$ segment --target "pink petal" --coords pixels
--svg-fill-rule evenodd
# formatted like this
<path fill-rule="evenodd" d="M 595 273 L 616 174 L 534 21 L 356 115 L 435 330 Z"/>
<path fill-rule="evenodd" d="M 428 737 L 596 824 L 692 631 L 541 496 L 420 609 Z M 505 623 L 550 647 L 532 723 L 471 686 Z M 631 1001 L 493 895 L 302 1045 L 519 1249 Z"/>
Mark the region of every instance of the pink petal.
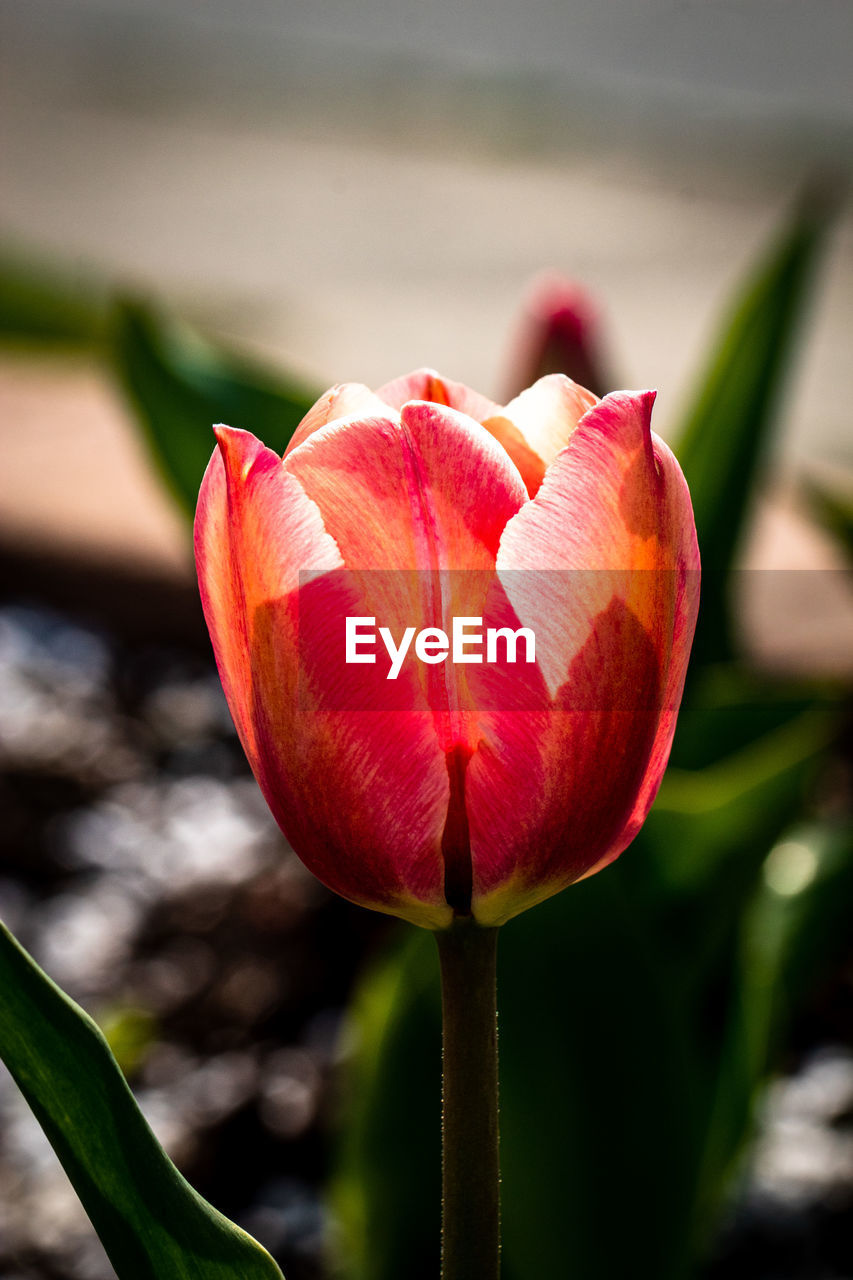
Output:
<path fill-rule="evenodd" d="M 401 412 L 406 458 L 405 463 L 410 496 L 417 490 L 419 506 L 426 509 L 436 543 L 437 568 L 472 570 L 493 567 L 505 526 L 527 501 L 527 493 L 518 471 L 501 448 L 481 426 L 460 412 L 430 403 L 408 403 Z"/>
<path fill-rule="evenodd" d="M 284 465 L 320 507 L 327 530 L 334 536 L 349 569 L 475 569 L 493 566 L 504 527 L 527 498 L 517 470 L 485 430 L 465 415 L 433 403 L 406 403 L 399 422 L 389 417 L 330 424 L 288 455 Z"/>
<path fill-rule="evenodd" d="M 495 923 L 613 859 L 632 839 L 654 799 L 669 752 L 698 606 L 698 555 L 689 496 L 681 472 L 667 447 L 650 433 L 651 394 L 609 396 L 583 417 L 570 441 L 549 470 L 539 492 L 506 527 L 497 562 L 500 580 L 517 622 L 535 630 L 537 659 L 550 709 L 480 716 L 483 742 L 469 764 L 466 789 L 474 870 L 475 913 L 482 923 Z M 497 677 L 484 666 L 480 679 L 486 682 Z"/>
<path fill-rule="evenodd" d="M 552 374 L 542 378 L 482 424 L 501 442 L 518 467 L 532 497 L 536 493 L 547 468 L 569 441 L 581 417 L 598 402 L 597 397 L 562 374 Z"/>
<path fill-rule="evenodd" d="M 219 446 L 204 478 L 196 522 L 196 552 L 203 605 L 228 701 L 248 757 L 272 812 L 306 865 L 332 889 L 353 900 L 438 928 L 451 918 L 444 896 L 441 842 L 449 796 L 449 782 L 432 715 L 413 676 L 403 673 L 379 711 L 342 711 L 334 681 L 341 668 L 329 620 L 364 611 L 363 601 L 345 571 L 338 548 L 324 527 L 319 510 L 276 455 L 247 433 L 219 428 Z M 301 587 L 299 570 L 318 571 Z"/>
<path fill-rule="evenodd" d="M 436 627 L 450 633 L 453 616 L 481 616 L 503 529 L 528 496 L 520 477 L 503 450 L 476 422 L 460 413 L 433 403 L 407 402 L 398 423 L 386 418 L 329 424 L 286 458 L 285 465 L 321 510 L 326 528 L 334 537 L 349 571 L 355 575 L 366 614 L 399 637 L 407 627 Z M 417 665 L 417 674 L 427 702 L 435 714 L 438 737 L 446 750 L 460 740 L 475 745 L 476 725 L 465 716 L 472 709 L 464 679 L 465 669 L 446 663 L 435 666 Z"/>
<path fill-rule="evenodd" d="M 325 528 L 333 535 L 348 568 L 357 571 L 416 571 L 431 574 L 450 569 L 492 570 L 503 530 L 526 498 L 523 483 L 505 454 L 478 424 L 458 412 L 432 404 L 413 402 L 404 407 L 401 423 L 390 418 L 371 418 L 328 425 L 287 456 L 284 464 L 322 511 Z M 441 625 L 418 608 L 413 615 L 406 600 L 406 615 L 390 614 L 389 623 Z"/>
<path fill-rule="evenodd" d="M 421 369 L 390 382 L 377 391 L 377 396 L 391 407 L 400 410 L 407 402 L 415 400 L 429 402 L 454 408 L 480 422 L 500 410 L 497 404 L 461 383 L 445 379 L 431 369 Z"/>
<path fill-rule="evenodd" d="M 202 481 L 194 528 L 195 551 L 202 602 L 225 692 L 240 736 L 254 769 L 258 754 L 252 705 L 251 630 L 255 611 L 271 598 L 277 598 L 297 589 L 299 565 L 321 570 L 340 568 L 343 563 L 337 548 L 324 529 L 319 511 L 284 469 L 278 456 L 248 432 L 221 426 L 215 430 L 218 443 Z"/>
<path fill-rule="evenodd" d="M 311 434 L 332 421 L 355 416 L 387 416 L 387 406 L 368 387 L 358 383 L 344 383 L 331 388 L 312 406 L 295 431 L 285 451 L 285 456 L 305 441 Z"/>

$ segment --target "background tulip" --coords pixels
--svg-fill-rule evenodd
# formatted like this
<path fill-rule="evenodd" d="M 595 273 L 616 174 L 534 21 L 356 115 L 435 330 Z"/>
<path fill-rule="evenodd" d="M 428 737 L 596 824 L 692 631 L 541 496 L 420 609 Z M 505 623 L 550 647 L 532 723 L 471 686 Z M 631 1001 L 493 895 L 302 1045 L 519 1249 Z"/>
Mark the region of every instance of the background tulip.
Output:
<path fill-rule="evenodd" d="M 513 397 L 541 376 L 557 372 L 564 373 L 597 395 L 603 395 L 613 380 L 607 376 L 608 361 L 604 357 L 604 344 L 598 304 L 578 282 L 555 273 L 548 273 L 537 277 L 528 290 L 508 357 L 507 398 Z"/>
<path fill-rule="evenodd" d="M 493 926 L 614 859 L 633 838 L 653 801 L 668 757 L 698 605 L 698 554 L 688 490 L 672 453 L 650 430 L 653 393 L 614 393 L 600 400 L 562 375 L 545 376 L 503 409 L 469 389 L 423 370 L 372 392 L 352 383 L 328 391 L 302 421 L 283 459 L 245 432 L 222 427 L 199 497 L 195 541 L 202 600 L 227 698 L 251 766 L 279 823 L 304 861 L 328 886 L 356 902 L 441 930 L 460 915 Z M 530 626 L 537 637 L 536 667 L 404 663 L 397 681 L 387 681 L 382 666 L 344 666 L 343 619 L 371 615 L 398 637 L 408 626 L 450 628 L 450 614 L 484 617 L 484 624 Z"/>

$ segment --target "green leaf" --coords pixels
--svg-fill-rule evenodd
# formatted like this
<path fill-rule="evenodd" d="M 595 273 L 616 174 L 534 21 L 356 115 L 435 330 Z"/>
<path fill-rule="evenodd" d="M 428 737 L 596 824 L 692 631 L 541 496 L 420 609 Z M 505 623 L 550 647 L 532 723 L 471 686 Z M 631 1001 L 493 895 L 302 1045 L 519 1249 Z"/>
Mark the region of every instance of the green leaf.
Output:
<path fill-rule="evenodd" d="M 149 1129 L 103 1037 L 93 1021 L 52 982 L 0 924 L 0 1053 L 59 1157 L 100 1238 L 120 1280 L 281 1280 L 281 1271 L 261 1246 L 205 1202 L 179 1174 Z"/>
<path fill-rule="evenodd" d="M 754 898 L 745 917 L 741 955 L 741 980 L 749 1010 L 750 1045 L 757 1072 L 772 1063 L 793 1010 L 849 940 L 849 906 L 853 889 L 853 827 L 850 822 L 826 821 L 798 825 L 786 831 L 765 860 Z"/>
<path fill-rule="evenodd" d="M 805 483 L 805 492 L 807 500 L 816 518 L 835 539 L 844 552 L 849 563 L 853 563 L 853 492 L 832 487 L 813 478 Z"/>
<path fill-rule="evenodd" d="M 633 899 L 640 898 L 683 1036 L 683 1047 L 690 1057 L 690 1106 L 695 1143 L 692 1165 L 694 1192 L 689 1216 L 691 1252 L 702 1252 L 716 1225 L 735 1163 L 752 1129 L 752 1098 L 767 1063 L 755 1064 L 748 1052 L 755 1014 L 747 998 L 739 962 L 744 917 L 749 915 L 768 852 L 806 805 L 809 787 L 837 727 L 836 709 L 814 707 L 700 772 L 669 769 L 657 802 L 633 849 L 619 862 Z"/>
<path fill-rule="evenodd" d="M 610 1279 L 632 1274 L 632 1260 L 641 1255 L 656 1278 L 687 1275 L 697 1245 L 701 1170 L 721 1063 L 720 1018 L 725 1019 L 740 918 L 751 900 L 766 852 L 802 805 L 805 785 L 829 737 L 831 718 L 824 709 L 802 714 L 707 770 L 671 772 L 652 813 L 635 843 L 614 866 L 512 922 L 503 933 L 500 979 L 505 1255 L 511 1277 L 581 1274 Z M 727 1162 L 713 1188 L 718 1209 Z M 620 1232 L 607 1231 L 614 1218 L 620 1221 Z M 743 1124 L 731 1141 L 743 1141 Z"/>
<path fill-rule="evenodd" d="M 638 839 L 650 847 L 658 878 L 665 891 L 698 893 L 705 901 L 715 882 L 721 881 L 730 903 L 744 873 L 750 882 L 768 844 L 804 804 L 804 783 L 812 776 L 814 764 L 832 740 L 838 719 L 838 705 L 816 706 L 789 715 L 786 722 L 736 748 L 723 759 L 698 771 L 669 767 L 654 806 Z"/>
<path fill-rule="evenodd" d="M 825 237 L 834 206 L 828 198 L 811 193 L 803 200 L 778 243 L 741 291 L 679 435 L 676 450 L 691 491 L 703 568 L 703 597 L 693 657 L 718 659 L 731 651 L 726 610 L 727 573 L 731 567 L 768 448 L 785 382 L 792 364 L 794 344 L 813 277 L 817 251 Z"/>
<path fill-rule="evenodd" d="M 107 292 L 88 276 L 29 262 L 21 255 L 6 249 L 0 252 L 0 341 L 31 348 L 87 348 L 97 346 L 104 337 L 108 307 Z"/>
<path fill-rule="evenodd" d="M 317 398 L 311 391 L 222 350 L 174 320 L 167 320 L 140 302 L 124 301 L 117 304 L 112 343 L 115 368 L 137 414 L 149 446 L 175 496 L 188 513 L 194 512 L 200 483 L 214 447 L 213 426 L 220 423 L 252 432 L 278 453 L 283 452 L 298 423 Z"/>
<path fill-rule="evenodd" d="M 733 1172 L 754 1124 L 755 1104 L 764 1080 L 775 1067 L 794 1010 L 832 963 L 838 960 L 849 937 L 849 905 L 853 884 L 853 830 L 849 824 L 812 823 L 787 829 L 765 857 L 750 900 L 740 917 L 735 949 L 728 1020 L 720 1038 L 720 1056 L 697 1197 L 697 1235 L 714 1218 L 729 1173 Z"/>
<path fill-rule="evenodd" d="M 348 1017 L 356 1048 L 346 1080 L 344 1104 L 347 1120 L 339 1150 L 330 1196 L 340 1230 L 339 1263 L 342 1275 L 367 1280 L 434 1280 L 440 1269 L 441 1006 L 435 941 L 424 930 L 399 930 L 358 990 Z"/>
<path fill-rule="evenodd" d="M 97 1011 L 96 1020 L 119 1067 L 126 1076 L 139 1069 L 157 1042 L 157 1021 L 147 1010 L 119 1005 L 112 1005 Z"/>

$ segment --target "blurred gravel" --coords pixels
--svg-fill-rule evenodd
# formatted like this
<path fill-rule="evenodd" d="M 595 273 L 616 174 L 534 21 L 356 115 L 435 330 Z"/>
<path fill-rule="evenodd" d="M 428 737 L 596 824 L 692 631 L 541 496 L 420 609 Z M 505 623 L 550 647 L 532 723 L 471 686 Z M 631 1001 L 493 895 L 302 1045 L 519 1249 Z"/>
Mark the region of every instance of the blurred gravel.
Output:
<path fill-rule="evenodd" d="M 853 1272 L 853 1046 L 827 1045 L 808 1052 L 794 1073 L 773 1083 L 767 1091 L 763 1108 L 761 1136 L 721 1237 L 706 1280 L 851 1280 Z"/>
<path fill-rule="evenodd" d="M 0 915 L 53 978 L 94 1015 L 107 1035 L 155 1132 L 198 1190 L 264 1242 L 293 1280 L 318 1280 L 327 1225 L 318 1190 L 326 1167 L 325 1128 L 341 1013 L 358 961 L 384 923 L 332 899 L 303 868 L 278 831 L 245 764 L 212 663 L 185 650 L 123 644 L 42 608 L 0 607 L 0 799 L 6 818 L 0 833 Z M 56 1158 L 4 1070 L 0 1082 L 0 1274 L 7 1280 L 110 1280 L 114 1275 Z"/>

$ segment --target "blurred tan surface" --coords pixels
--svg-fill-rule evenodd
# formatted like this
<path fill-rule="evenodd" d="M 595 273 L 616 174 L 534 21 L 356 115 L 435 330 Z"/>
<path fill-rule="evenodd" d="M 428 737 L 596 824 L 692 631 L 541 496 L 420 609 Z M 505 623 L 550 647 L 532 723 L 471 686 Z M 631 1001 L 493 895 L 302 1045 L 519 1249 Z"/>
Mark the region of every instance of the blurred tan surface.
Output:
<path fill-rule="evenodd" d="M 0 537 L 3 541 L 64 551 L 69 555 L 122 561 L 132 568 L 185 574 L 191 563 L 187 527 L 153 471 L 125 407 L 100 370 L 80 360 L 47 361 L 5 356 L 0 363 L 0 420 L 3 436 L 2 484 L 0 488 Z"/>
<path fill-rule="evenodd" d="M 61 567 L 63 560 L 85 574 L 84 565 L 121 565 L 130 573 L 187 584 L 190 598 L 176 597 L 176 626 L 195 609 L 189 526 L 155 475 L 122 401 L 99 370 L 78 359 L 55 362 L 7 358 L 0 362 L 0 419 L 7 427 L 0 508 L 0 545 L 25 548 L 29 557 L 42 551 Z M 759 503 L 741 562 L 746 571 L 738 580 L 738 612 L 743 637 L 752 653 L 766 668 L 812 675 L 853 675 L 853 591 L 838 548 L 803 515 L 791 490 L 779 489 Z M 25 598 L 30 584 L 22 580 L 19 589 Z M 48 589 L 56 594 L 55 577 Z"/>
<path fill-rule="evenodd" d="M 14 104 L 0 166 L 0 226 L 7 237 L 74 265 L 89 264 L 118 284 L 155 292 L 325 384 L 354 378 L 375 385 L 424 363 L 487 391 L 500 393 L 502 364 L 518 299 L 533 274 L 549 266 L 581 281 L 601 300 L 620 385 L 659 387 L 658 420 L 666 431 L 681 406 L 730 293 L 772 236 L 795 189 L 794 178 L 752 181 L 748 175 L 705 170 L 698 157 L 671 162 L 652 152 L 584 151 L 536 160 L 517 155 L 476 154 L 302 136 L 299 122 L 287 129 L 208 125 L 194 118 L 163 119 L 51 108 Z M 853 399 L 849 336 L 853 329 L 853 220 L 848 216 L 836 231 L 785 419 L 785 457 L 836 456 L 850 437 L 848 406 Z"/>
<path fill-rule="evenodd" d="M 449 64 L 412 68 L 394 60 L 372 64 L 365 49 L 338 59 L 296 46 L 245 49 L 238 69 L 239 27 L 215 56 L 200 35 L 169 24 L 166 12 L 125 2 L 126 28 L 114 9 L 79 0 L 74 8 L 34 0 L 33 13 L 55 14 L 47 24 L 0 0 L 11 38 L 0 60 L 0 240 L 76 268 L 90 267 L 108 283 L 152 293 L 325 385 L 350 378 L 376 385 L 425 363 L 498 397 L 513 318 L 530 276 L 549 267 L 583 283 L 601 302 L 618 385 L 658 387 L 657 424 L 665 432 L 675 422 L 732 291 L 769 241 L 802 182 L 816 171 L 843 174 L 851 164 L 846 123 L 815 138 L 764 103 L 721 91 L 720 116 L 682 86 L 680 108 L 652 114 L 638 87 L 624 80 L 622 97 L 569 80 L 559 90 L 522 79 L 497 83 Z M 853 395 L 853 214 L 848 212 L 834 231 L 805 345 L 782 417 L 785 460 L 849 457 Z"/>

